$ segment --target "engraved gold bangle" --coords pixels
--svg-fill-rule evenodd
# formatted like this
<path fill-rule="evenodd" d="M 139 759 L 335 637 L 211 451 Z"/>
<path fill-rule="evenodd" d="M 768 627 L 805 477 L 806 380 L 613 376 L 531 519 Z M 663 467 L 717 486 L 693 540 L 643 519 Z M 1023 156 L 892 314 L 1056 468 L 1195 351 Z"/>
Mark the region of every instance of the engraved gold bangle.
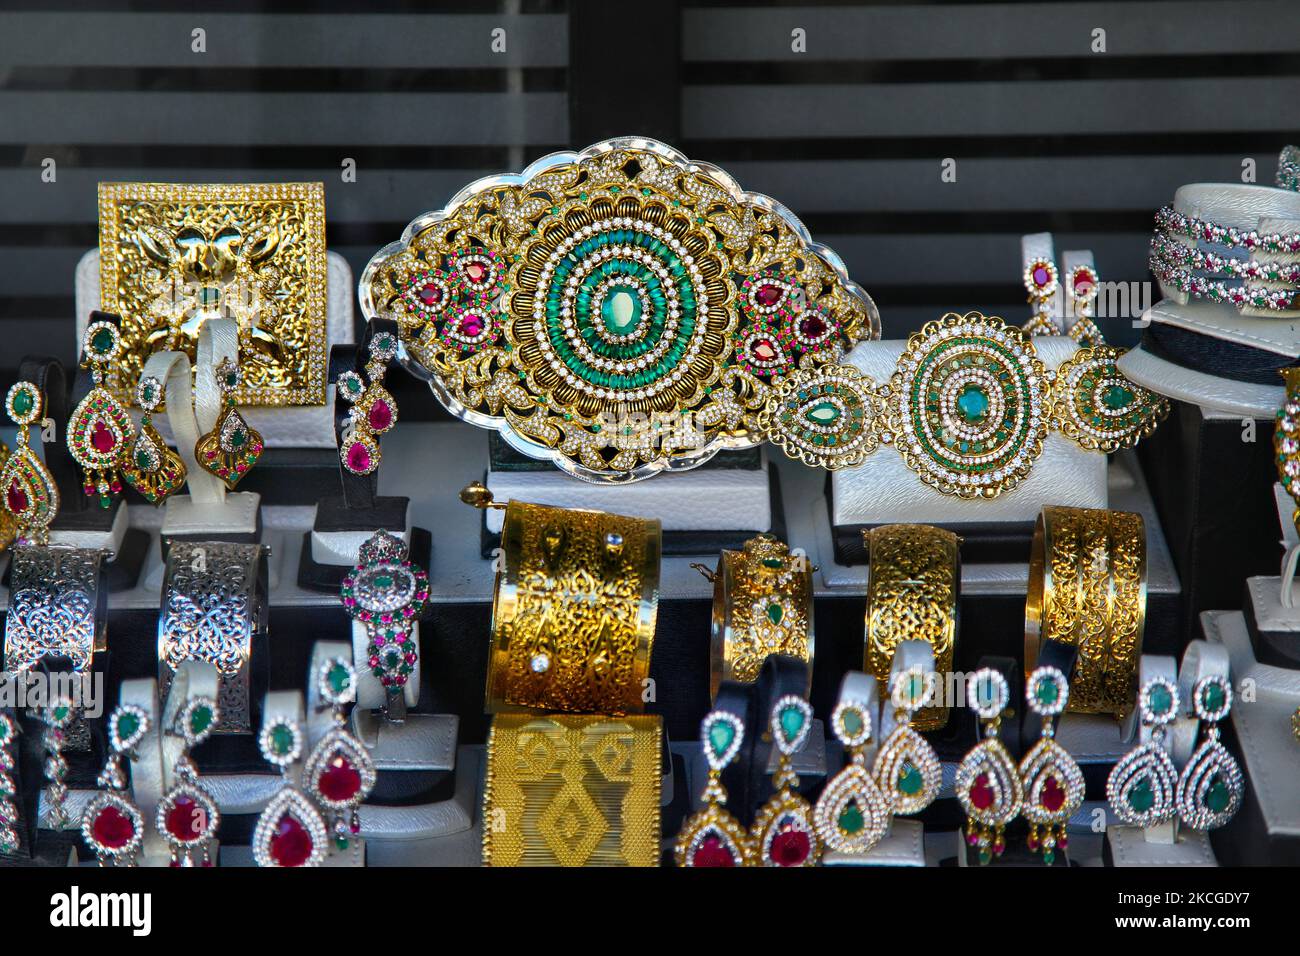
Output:
<path fill-rule="evenodd" d="M 776 654 L 796 657 L 808 664 L 809 679 L 815 650 L 812 599 L 812 570 L 805 556 L 793 554 L 785 543 L 767 533 L 748 540 L 739 551 L 723 550 L 716 571 L 705 573 L 714 583 L 711 636 L 711 697 L 715 699 L 722 680 L 753 683 L 767 657 Z"/>
<path fill-rule="evenodd" d="M 1025 616 L 1025 674 L 1035 669 L 1042 641 L 1053 640 L 1076 647 L 1078 654 L 1072 677 L 1069 710 L 1076 713 L 1099 713 L 1123 716 L 1134 707 L 1138 662 L 1141 652 L 1147 590 L 1145 531 L 1142 517 L 1135 513 L 1045 506 L 1036 522 L 1031 554 Z"/>
<path fill-rule="evenodd" d="M 487 762 L 482 821 L 484 866 L 658 866 L 660 851 L 660 810 L 662 727 L 658 716 L 553 715 L 499 714 L 493 720 L 487 746 Z"/>
<path fill-rule="evenodd" d="M 927 525 L 897 524 L 864 529 L 863 535 L 870 562 L 865 621 L 864 669 L 884 685 L 888 685 L 896 645 L 905 640 L 924 640 L 933 646 L 936 673 L 943 682 L 952 671 L 958 623 L 960 587 L 960 538 L 951 532 Z M 930 706 L 917 711 L 911 725 L 919 731 L 937 730 L 948 723 L 947 706 Z"/>
<path fill-rule="evenodd" d="M 501 544 L 501 565 L 496 578 L 486 692 L 487 711 L 532 710 L 614 714 L 642 711 L 657 614 L 661 548 L 660 521 L 511 501 L 505 507 Z M 480 484 L 462 491 L 464 501 L 481 492 L 473 503 L 489 507 L 490 495 Z"/>

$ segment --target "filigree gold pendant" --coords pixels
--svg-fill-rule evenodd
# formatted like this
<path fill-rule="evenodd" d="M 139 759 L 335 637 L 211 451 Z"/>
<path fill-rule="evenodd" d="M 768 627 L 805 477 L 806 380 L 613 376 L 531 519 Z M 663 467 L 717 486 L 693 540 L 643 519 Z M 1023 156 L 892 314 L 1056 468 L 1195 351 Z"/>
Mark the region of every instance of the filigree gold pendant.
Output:
<path fill-rule="evenodd" d="M 1063 433 L 1084 448 L 1108 453 L 1135 446 L 1140 440 L 1150 435 L 1169 412 L 1168 400 L 1136 384 L 1123 375 L 1116 363 L 1123 352 L 1110 346 L 1083 348 L 1058 367 L 1054 415 Z"/>
<path fill-rule="evenodd" d="M 260 457 L 263 450 L 263 440 L 261 434 L 251 427 L 235 406 L 233 394 L 241 379 L 240 371 L 233 362 L 225 361 L 216 369 L 217 384 L 226 397 L 224 406 L 210 432 L 199 439 L 195 447 L 195 459 L 202 468 L 222 480 L 228 489 L 233 491 L 244 476 Z"/>
<path fill-rule="evenodd" d="M 127 482 L 152 504 L 159 505 L 184 485 L 187 475 L 187 468 L 179 455 L 168 447 L 152 423 L 151 416 L 163 400 L 163 384 L 152 375 L 141 379 L 136 392 L 137 402 L 144 411 L 140 424 L 140 431 L 129 451 L 123 470 Z"/>

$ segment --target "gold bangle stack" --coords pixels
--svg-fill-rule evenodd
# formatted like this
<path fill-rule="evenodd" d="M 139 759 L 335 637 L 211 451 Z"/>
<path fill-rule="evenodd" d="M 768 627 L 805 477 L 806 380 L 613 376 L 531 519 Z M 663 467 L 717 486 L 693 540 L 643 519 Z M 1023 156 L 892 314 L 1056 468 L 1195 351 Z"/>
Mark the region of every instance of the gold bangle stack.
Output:
<path fill-rule="evenodd" d="M 1076 647 L 1078 654 L 1070 686 L 1069 712 L 1126 715 L 1135 705 L 1138 660 L 1141 652 L 1146 600 L 1146 547 L 1143 517 L 1129 512 L 1045 506 L 1036 522 L 1031 554 L 1025 616 L 1025 674 L 1035 669 L 1042 641 L 1053 640 Z"/>
<path fill-rule="evenodd" d="M 711 637 L 711 698 L 716 698 L 722 680 L 753 683 L 767 657 L 776 654 L 797 657 L 811 666 L 814 654 L 814 629 L 812 609 L 812 569 L 805 555 L 791 553 L 787 545 L 768 533 L 748 540 L 739 551 L 722 550 L 716 574 L 699 566 L 714 582 Z"/>
<path fill-rule="evenodd" d="M 960 585 L 960 538 L 951 532 L 927 525 L 897 524 L 864 529 L 863 536 L 871 564 L 865 618 L 864 669 L 887 687 L 896 646 L 904 640 L 924 640 L 933 646 L 936 675 L 945 683 L 952 670 L 956 639 Z M 948 723 L 947 706 L 928 706 L 916 712 L 911 725 L 919 731 L 937 730 Z"/>

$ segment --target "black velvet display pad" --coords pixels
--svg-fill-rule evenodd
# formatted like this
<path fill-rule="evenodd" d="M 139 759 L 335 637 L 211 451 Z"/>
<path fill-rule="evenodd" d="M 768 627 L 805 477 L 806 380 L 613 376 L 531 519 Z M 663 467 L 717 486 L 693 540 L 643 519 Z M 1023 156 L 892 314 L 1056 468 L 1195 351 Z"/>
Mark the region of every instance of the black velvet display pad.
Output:
<path fill-rule="evenodd" d="M 1144 330 L 1141 341 L 1143 351 L 1181 367 L 1244 383 L 1274 386 L 1281 384 L 1280 369 L 1295 363 L 1296 357 L 1227 340 L 1169 324 L 1152 321 Z"/>
<path fill-rule="evenodd" d="M 1138 454 L 1181 582 L 1181 615 L 1176 640 L 1170 645 L 1151 645 L 1151 633 L 1163 630 L 1157 609 L 1148 602 L 1146 652 L 1178 654 L 1197 633 L 1196 623 L 1201 610 L 1242 608 L 1242 581 L 1251 576 L 1277 573 L 1279 528 L 1272 488 L 1277 478 L 1272 447 L 1272 420 L 1206 419 L 1198 406 L 1173 401 L 1170 417 L 1138 447 Z"/>

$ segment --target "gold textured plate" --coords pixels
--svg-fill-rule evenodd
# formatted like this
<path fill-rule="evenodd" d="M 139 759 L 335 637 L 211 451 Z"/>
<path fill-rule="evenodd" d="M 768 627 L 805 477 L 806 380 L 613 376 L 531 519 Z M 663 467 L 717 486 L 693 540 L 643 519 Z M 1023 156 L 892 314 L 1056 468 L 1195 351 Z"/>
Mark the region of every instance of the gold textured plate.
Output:
<path fill-rule="evenodd" d="M 701 464 L 721 449 L 751 447 L 764 439 L 757 417 L 771 391 L 794 371 L 834 362 L 858 339 L 879 337 L 879 314 L 866 292 L 850 281 L 837 254 L 813 242 L 796 216 L 766 196 L 744 192 L 728 174 L 653 140 L 627 137 L 544 157 L 521 173 L 480 179 L 457 194 L 444 209 L 424 214 L 407 226 L 401 240 L 378 251 L 362 274 L 359 296 L 366 319 L 384 316 L 399 322 L 403 364 L 429 380 L 438 399 L 459 418 L 500 432 L 517 450 L 593 482 L 628 482 Z"/>
<path fill-rule="evenodd" d="M 325 211 L 323 183 L 243 184 L 180 184 L 100 183 L 99 194 L 101 309 L 121 316 L 122 355 L 108 375 L 107 386 L 125 403 L 133 400 L 133 389 L 150 354 L 165 350 L 185 351 L 193 361 L 200 327 L 209 317 L 237 320 L 244 382 L 234 397 L 242 405 L 323 405 L 327 367 Z"/>

